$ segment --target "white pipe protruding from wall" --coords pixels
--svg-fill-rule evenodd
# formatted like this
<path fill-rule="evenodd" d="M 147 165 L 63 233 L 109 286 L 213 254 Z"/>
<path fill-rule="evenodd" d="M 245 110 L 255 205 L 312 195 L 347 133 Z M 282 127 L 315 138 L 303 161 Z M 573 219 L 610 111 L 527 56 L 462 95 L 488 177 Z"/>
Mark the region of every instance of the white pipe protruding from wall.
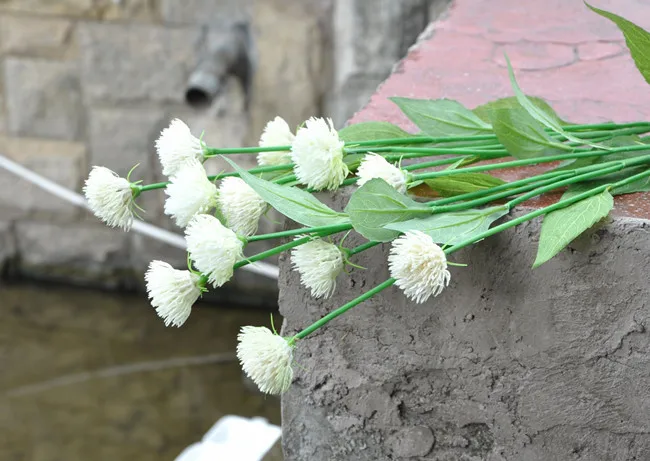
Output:
<path fill-rule="evenodd" d="M 0 154 L 0 167 L 16 175 L 50 193 L 77 206 L 88 209 L 88 205 L 84 197 L 32 171 Z M 139 221 L 134 221 L 132 228 L 133 231 L 160 241 L 181 249 L 185 250 L 186 246 L 185 239 L 180 235 L 150 224 Z M 278 279 L 279 275 L 279 268 L 272 264 L 260 262 L 241 267 L 245 270 L 273 279 Z"/>

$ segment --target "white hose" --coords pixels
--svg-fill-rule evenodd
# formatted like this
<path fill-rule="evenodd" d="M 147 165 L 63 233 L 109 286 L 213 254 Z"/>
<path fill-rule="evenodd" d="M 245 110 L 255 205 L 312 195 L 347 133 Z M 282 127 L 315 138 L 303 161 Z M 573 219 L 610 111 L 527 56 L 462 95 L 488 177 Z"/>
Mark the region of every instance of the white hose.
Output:
<path fill-rule="evenodd" d="M 9 159 L 4 156 L 0 155 L 0 167 L 24 179 L 50 193 L 77 206 L 88 209 L 87 203 L 84 197 L 36 173 Z M 133 231 L 160 241 L 181 249 L 186 249 L 185 239 L 180 235 L 150 224 L 136 220 L 133 224 L 132 229 Z M 274 265 L 262 262 L 257 262 L 253 264 L 244 266 L 243 265 L 242 269 L 274 279 L 278 279 L 279 275 L 279 268 Z"/>

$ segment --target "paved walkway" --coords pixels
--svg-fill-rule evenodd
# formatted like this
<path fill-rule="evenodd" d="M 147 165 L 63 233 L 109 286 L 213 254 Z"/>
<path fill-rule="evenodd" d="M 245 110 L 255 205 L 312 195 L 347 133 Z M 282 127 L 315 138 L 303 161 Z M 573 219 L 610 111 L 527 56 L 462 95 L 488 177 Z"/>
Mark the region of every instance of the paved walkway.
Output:
<path fill-rule="evenodd" d="M 412 131 L 414 127 L 387 98 L 392 96 L 454 99 L 471 108 L 495 99 L 512 95 L 503 54 L 507 53 L 515 70 L 518 81 L 525 93 L 546 99 L 562 118 L 577 123 L 593 123 L 612 120 L 619 122 L 650 120 L 650 87 L 637 71 L 625 46 L 622 34 L 614 24 L 592 12 L 579 0 L 455 0 L 445 18 L 430 25 L 426 36 L 396 68 L 394 72 L 379 88 L 366 107 L 352 117 L 351 123 L 374 120 L 387 120 Z M 650 30 L 650 2 L 642 0 L 592 0 L 593 5 L 616 13 Z M 647 195 L 633 194 L 617 197 L 617 214 L 650 218 L 650 200 Z"/>

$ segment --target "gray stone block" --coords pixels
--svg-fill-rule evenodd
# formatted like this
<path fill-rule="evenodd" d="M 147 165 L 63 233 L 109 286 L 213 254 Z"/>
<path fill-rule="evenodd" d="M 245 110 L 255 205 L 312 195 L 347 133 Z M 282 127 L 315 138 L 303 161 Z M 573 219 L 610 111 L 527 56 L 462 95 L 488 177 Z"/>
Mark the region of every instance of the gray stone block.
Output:
<path fill-rule="evenodd" d="M 96 0 L 58 0 L 54 1 L 50 0 L 3 0 L 0 4 L 0 11 L 15 12 L 42 15 L 63 15 L 76 17 L 89 16 L 94 16 L 96 12 L 95 7 Z"/>
<path fill-rule="evenodd" d="M 132 278 L 128 253 L 128 234 L 119 230 L 111 229 L 101 223 L 93 222 L 81 222 L 61 223 L 30 221 L 21 221 L 16 224 L 17 247 L 20 257 L 19 272 L 23 275 L 31 277 L 52 280 L 65 280 L 71 282 L 100 284 L 107 287 L 120 287 Z"/>
<path fill-rule="evenodd" d="M 197 60 L 196 51 L 200 34 L 198 28 L 184 29 L 172 29 L 147 25 L 110 24 L 87 23 L 80 26 L 79 33 L 81 56 L 82 83 L 85 96 L 91 101 L 115 102 L 147 100 L 161 102 L 183 102 L 186 79 Z"/>
<path fill-rule="evenodd" d="M 410 303 L 395 286 L 348 312 L 296 346 L 294 385 L 283 398 L 284 451 L 286 461 L 347 459 L 354 460 L 412 459 L 516 460 L 538 461 L 578 459 L 645 459 L 650 448 L 650 429 L 648 376 L 650 348 L 647 271 L 650 264 L 649 221 L 617 217 L 612 223 L 595 231 L 589 246 L 573 246 L 542 266 L 531 271 L 540 224 L 537 220 L 493 237 L 453 255 L 452 260 L 469 266 L 451 268 L 451 284 L 441 295 L 423 304 Z M 355 257 L 353 262 L 372 269 L 341 276 L 336 296 L 326 301 L 311 299 L 284 258 L 280 283 L 280 309 L 285 318 L 283 334 L 291 335 L 389 277 L 386 260 L 389 247 L 388 243 Z M 345 245 L 355 246 L 363 240 L 351 235 Z M 339 193 L 337 205 L 344 201 Z"/>
<path fill-rule="evenodd" d="M 105 166 L 115 171 L 119 174 L 125 176 L 133 166 L 140 163 L 139 173 L 146 173 L 146 176 L 152 176 L 149 163 L 155 152 L 154 143 L 159 134 L 165 115 L 163 109 L 90 109 L 90 126 L 91 164 Z M 137 178 L 142 179 L 138 173 Z"/>
<path fill-rule="evenodd" d="M 161 0 L 160 10 L 163 21 L 172 24 L 208 24 L 212 26 L 222 26 L 227 25 L 235 21 L 240 21 L 246 19 L 251 2 L 251 0 L 186 0 L 182 2 L 175 0 Z"/>
<path fill-rule="evenodd" d="M 6 105 L 8 113 L 8 128 L 10 133 L 14 135 L 42 137 L 69 140 L 81 139 L 83 132 L 84 109 L 81 98 L 77 64 L 70 62 L 55 62 L 40 60 L 9 58 L 5 61 L 4 76 L 6 93 Z"/>
<path fill-rule="evenodd" d="M 73 22 L 67 19 L 15 16 L 3 16 L 0 20 L 0 47 L 4 53 L 46 57 L 51 58 L 60 58 L 73 53 Z"/>
<path fill-rule="evenodd" d="M 0 137 L 0 153 L 41 175 L 69 189 L 76 190 L 80 188 L 85 162 L 85 145 L 80 143 L 64 141 L 50 141 L 35 139 Z M 15 218 L 36 212 L 56 214 L 57 218 L 72 218 L 78 215 L 79 211 L 76 207 L 45 191 L 33 184 L 3 169 L 0 169 L 0 205 L 4 210 L 13 209 Z"/>
<path fill-rule="evenodd" d="M 9 261 L 16 256 L 16 246 L 12 223 L 8 221 L 0 221 L 0 273 Z"/>

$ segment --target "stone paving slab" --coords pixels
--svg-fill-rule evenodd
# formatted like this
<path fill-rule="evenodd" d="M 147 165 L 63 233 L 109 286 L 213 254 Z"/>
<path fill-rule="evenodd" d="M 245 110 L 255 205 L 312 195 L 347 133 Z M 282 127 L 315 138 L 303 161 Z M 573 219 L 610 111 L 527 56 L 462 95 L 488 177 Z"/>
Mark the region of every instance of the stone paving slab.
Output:
<path fill-rule="evenodd" d="M 455 0 L 443 20 L 432 23 L 419 42 L 396 67 L 392 75 L 381 85 L 368 104 L 351 119 L 351 123 L 376 120 L 391 121 L 410 131 L 416 131 L 414 127 L 388 98 L 394 96 L 418 98 L 452 98 L 471 108 L 492 100 L 513 95 L 504 58 L 506 52 L 515 70 L 519 84 L 527 94 L 545 98 L 562 118 L 575 123 L 624 122 L 650 119 L 650 89 L 636 68 L 625 46 L 623 35 L 614 24 L 592 12 L 579 0 L 552 0 L 543 2 L 532 0 Z M 593 0 L 593 4 L 635 21 L 639 25 L 650 30 L 650 3 L 642 0 Z M 650 217 L 650 200 L 643 193 L 617 197 L 616 214 L 644 218 Z"/>

